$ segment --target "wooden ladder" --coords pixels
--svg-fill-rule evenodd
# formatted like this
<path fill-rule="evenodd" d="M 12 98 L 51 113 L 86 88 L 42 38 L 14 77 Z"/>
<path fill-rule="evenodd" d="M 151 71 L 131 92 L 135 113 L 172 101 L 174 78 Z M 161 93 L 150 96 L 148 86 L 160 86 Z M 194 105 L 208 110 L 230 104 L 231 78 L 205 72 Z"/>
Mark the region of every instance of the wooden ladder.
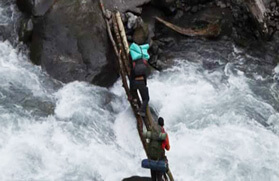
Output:
<path fill-rule="evenodd" d="M 119 71 L 126 94 L 128 98 L 132 98 L 130 91 L 127 80 L 130 78 L 130 67 L 131 67 L 129 59 L 129 46 L 127 40 L 124 26 L 119 12 L 112 13 L 112 15 L 109 20 L 106 16 L 106 11 L 104 7 L 103 0 L 99 0 L 101 9 L 105 20 L 107 31 L 115 53 L 117 57 L 118 61 L 118 65 Z M 138 108 L 142 105 L 141 104 L 138 93 L 137 95 L 135 104 L 131 99 L 128 99 L 137 121 L 137 127 L 140 138 L 144 149 L 147 156 L 148 156 L 147 151 L 147 144 L 146 140 L 143 135 L 143 126 L 145 126 L 147 130 L 151 130 L 154 125 L 154 121 L 149 107 L 147 107 L 146 118 L 144 119 L 139 115 L 137 113 Z M 172 181 L 174 180 L 170 169 L 164 177 L 166 181 Z"/>

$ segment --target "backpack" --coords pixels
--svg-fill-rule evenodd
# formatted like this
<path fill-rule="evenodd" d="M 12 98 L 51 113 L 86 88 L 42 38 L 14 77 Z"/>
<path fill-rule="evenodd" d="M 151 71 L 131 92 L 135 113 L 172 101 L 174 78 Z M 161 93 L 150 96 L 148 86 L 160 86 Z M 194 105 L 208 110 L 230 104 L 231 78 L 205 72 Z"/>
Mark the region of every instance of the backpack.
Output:
<path fill-rule="evenodd" d="M 130 52 L 131 57 L 133 61 L 138 61 L 136 60 L 143 59 L 148 60 L 150 59 L 150 55 L 148 54 L 149 44 L 139 45 L 135 43 L 132 43 L 130 46 L 129 50 Z"/>
<path fill-rule="evenodd" d="M 139 60 L 133 62 L 133 70 L 136 78 L 137 77 L 142 76 L 146 76 L 147 72 L 147 61 L 143 59 L 139 59 Z"/>
<path fill-rule="evenodd" d="M 165 140 L 160 139 L 160 132 L 158 131 L 154 128 L 152 128 L 151 132 L 150 141 L 147 146 L 147 150 L 149 158 L 153 160 L 158 160 L 162 159 L 165 155 L 165 151 L 162 147 L 162 142 Z"/>

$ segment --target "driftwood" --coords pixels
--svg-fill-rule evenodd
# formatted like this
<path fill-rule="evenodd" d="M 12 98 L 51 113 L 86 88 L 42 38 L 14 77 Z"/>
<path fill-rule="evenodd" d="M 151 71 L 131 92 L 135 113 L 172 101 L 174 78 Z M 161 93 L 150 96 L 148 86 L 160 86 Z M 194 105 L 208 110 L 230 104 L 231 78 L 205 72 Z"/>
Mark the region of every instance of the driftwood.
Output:
<path fill-rule="evenodd" d="M 202 29 L 198 29 L 186 28 L 180 27 L 164 20 L 158 17 L 155 17 L 156 19 L 157 20 L 169 28 L 183 35 L 194 37 L 192 36 L 199 36 L 212 37 L 216 37 L 220 34 L 221 30 L 221 29 L 220 25 L 216 23 L 214 24 L 209 24 L 206 28 Z"/>

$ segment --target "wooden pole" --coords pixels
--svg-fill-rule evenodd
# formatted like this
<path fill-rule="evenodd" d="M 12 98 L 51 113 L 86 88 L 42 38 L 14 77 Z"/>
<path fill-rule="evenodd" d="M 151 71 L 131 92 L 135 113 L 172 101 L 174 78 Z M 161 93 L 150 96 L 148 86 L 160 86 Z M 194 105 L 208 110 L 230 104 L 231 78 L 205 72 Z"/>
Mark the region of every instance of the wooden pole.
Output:
<path fill-rule="evenodd" d="M 109 23 L 109 22 L 106 17 L 105 12 L 103 1 L 103 0 L 98 1 L 100 2 L 100 7 L 105 21 L 107 30 L 109 37 L 114 49 L 116 55 L 118 58 L 118 52 L 119 52 L 117 48 L 116 44 L 113 37 Z"/>
<path fill-rule="evenodd" d="M 130 69 L 129 48 L 129 44 L 128 44 L 125 30 L 121 17 L 120 13 L 118 12 L 117 11 L 116 16 L 117 22 L 119 29 L 122 42 L 125 52 L 125 60 L 124 64 L 126 65 L 126 69 L 128 70 L 128 75 L 130 75 Z"/>

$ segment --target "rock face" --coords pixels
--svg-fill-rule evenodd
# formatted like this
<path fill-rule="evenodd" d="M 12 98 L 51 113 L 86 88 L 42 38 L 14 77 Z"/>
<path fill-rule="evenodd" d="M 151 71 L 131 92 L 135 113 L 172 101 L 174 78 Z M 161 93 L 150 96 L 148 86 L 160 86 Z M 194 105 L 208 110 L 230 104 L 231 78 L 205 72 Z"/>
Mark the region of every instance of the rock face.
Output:
<path fill-rule="evenodd" d="M 77 80 L 90 82 L 102 86 L 109 86 L 113 84 L 117 78 L 118 73 L 114 53 L 108 38 L 104 21 L 99 7 L 98 0 L 17 0 L 17 4 L 21 10 L 30 15 L 23 24 L 22 41 L 30 41 L 30 34 L 32 34 L 31 42 L 25 42 L 30 45 L 31 59 L 35 64 L 40 65 L 53 77 L 64 82 L 69 82 Z M 259 27 L 255 26 L 253 15 L 259 15 L 255 12 L 260 11 L 261 22 L 269 20 L 267 26 L 269 32 L 274 32 L 279 29 L 279 20 L 278 0 L 176 0 L 103 0 L 105 7 L 111 10 L 117 9 L 122 12 L 133 12 L 140 13 L 142 10 L 141 6 L 151 2 L 152 7 L 157 7 L 158 11 L 165 15 L 173 15 L 168 17 L 174 20 L 174 24 L 181 25 L 184 27 L 203 27 L 208 23 L 220 23 L 222 27 L 221 35 L 226 39 L 232 39 L 239 44 L 244 46 L 249 45 L 250 41 L 260 37 Z M 184 38 L 179 36 L 174 39 L 163 36 L 167 31 L 161 27 L 152 30 L 154 41 L 152 48 L 155 59 L 163 60 L 165 56 L 160 56 L 164 46 L 168 48 L 172 46 L 177 40 Z M 265 10 L 253 2 L 262 2 L 267 9 Z M 244 2 L 252 6 L 248 9 Z M 141 32 L 146 32 L 147 28 L 143 28 Z M 147 16 L 145 11 L 142 16 Z M 252 11 L 254 7 L 256 11 Z"/>
<path fill-rule="evenodd" d="M 114 54 L 108 38 L 104 21 L 99 6 L 98 1 L 86 0 L 81 1 L 79 0 L 57 0 L 56 2 L 45 16 L 35 19 L 33 36 L 31 46 L 31 60 L 37 64 L 39 64 L 53 77 L 64 82 L 70 82 L 75 80 L 92 82 L 93 83 L 102 86 L 109 86 L 113 84 L 117 78 L 117 73 Z"/>
<path fill-rule="evenodd" d="M 277 31 L 279 31 L 279 2 L 278 0 L 276 1 L 275 0 L 271 1 L 265 2 L 267 9 L 267 13 L 265 14 L 267 19 L 268 31 L 269 29 L 270 34 L 274 34 Z"/>
<path fill-rule="evenodd" d="M 19 31 L 19 40 L 25 42 L 23 43 L 27 43 L 27 45 L 30 41 L 32 35 L 33 29 L 33 23 L 31 19 L 23 19 L 21 23 L 21 25 Z"/>
<path fill-rule="evenodd" d="M 175 0 L 153 0 L 151 1 L 152 5 L 153 5 L 157 7 L 162 8 L 163 11 L 167 14 L 173 14 L 176 10 L 175 6 L 174 8 L 175 2 Z"/>
<path fill-rule="evenodd" d="M 17 4 L 20 10 L 29 14 L 31 14 L 35 16 L 41 16 L 45 14 L 50 8 L 53 4 L 55 0 L 17 0 Z"/>
<path fill-rule="evenodd" d="M 121 12 L 131 11 L 132 12 L 136 12 L 138 13 L 142 10 L 138 10 L 142 8 L 139 7 L 150 2 L 152 0 L 104 0 L 105 7 L 111 10 L 117 9 L 118 10 Z"/>
<path fill-rule="evenodd" d="M 49 75 L 65 83 L 77 80 L 91 82 L 94 84 L 107 87 L 113 84 L 118 77 L 118 73 L 114 53 L 107 35 L 105 24 L 99 6 L 99 0 L 17 0 L 17 4 L 20 10 L 27 14 L 32 19 L 34 26 L 30 43 L 25 42 L 29 40 L 29 31 L 25 31 L 26 27 L 31 23 L 23 23 L 22 31 L 20 32 L 22 39 L 25 43 L 30 44 L 30 56 L 32 61 L 37 65 L 41 65 L 43 69 L 47 71 Z M 112 10 L 117 9 L 122 12 L 130 11 L 141 12 L 140 6 L 152 0 L 104 0 L 105 7 Z M 23 34 L 22 32 L 28 32 Z"/>

